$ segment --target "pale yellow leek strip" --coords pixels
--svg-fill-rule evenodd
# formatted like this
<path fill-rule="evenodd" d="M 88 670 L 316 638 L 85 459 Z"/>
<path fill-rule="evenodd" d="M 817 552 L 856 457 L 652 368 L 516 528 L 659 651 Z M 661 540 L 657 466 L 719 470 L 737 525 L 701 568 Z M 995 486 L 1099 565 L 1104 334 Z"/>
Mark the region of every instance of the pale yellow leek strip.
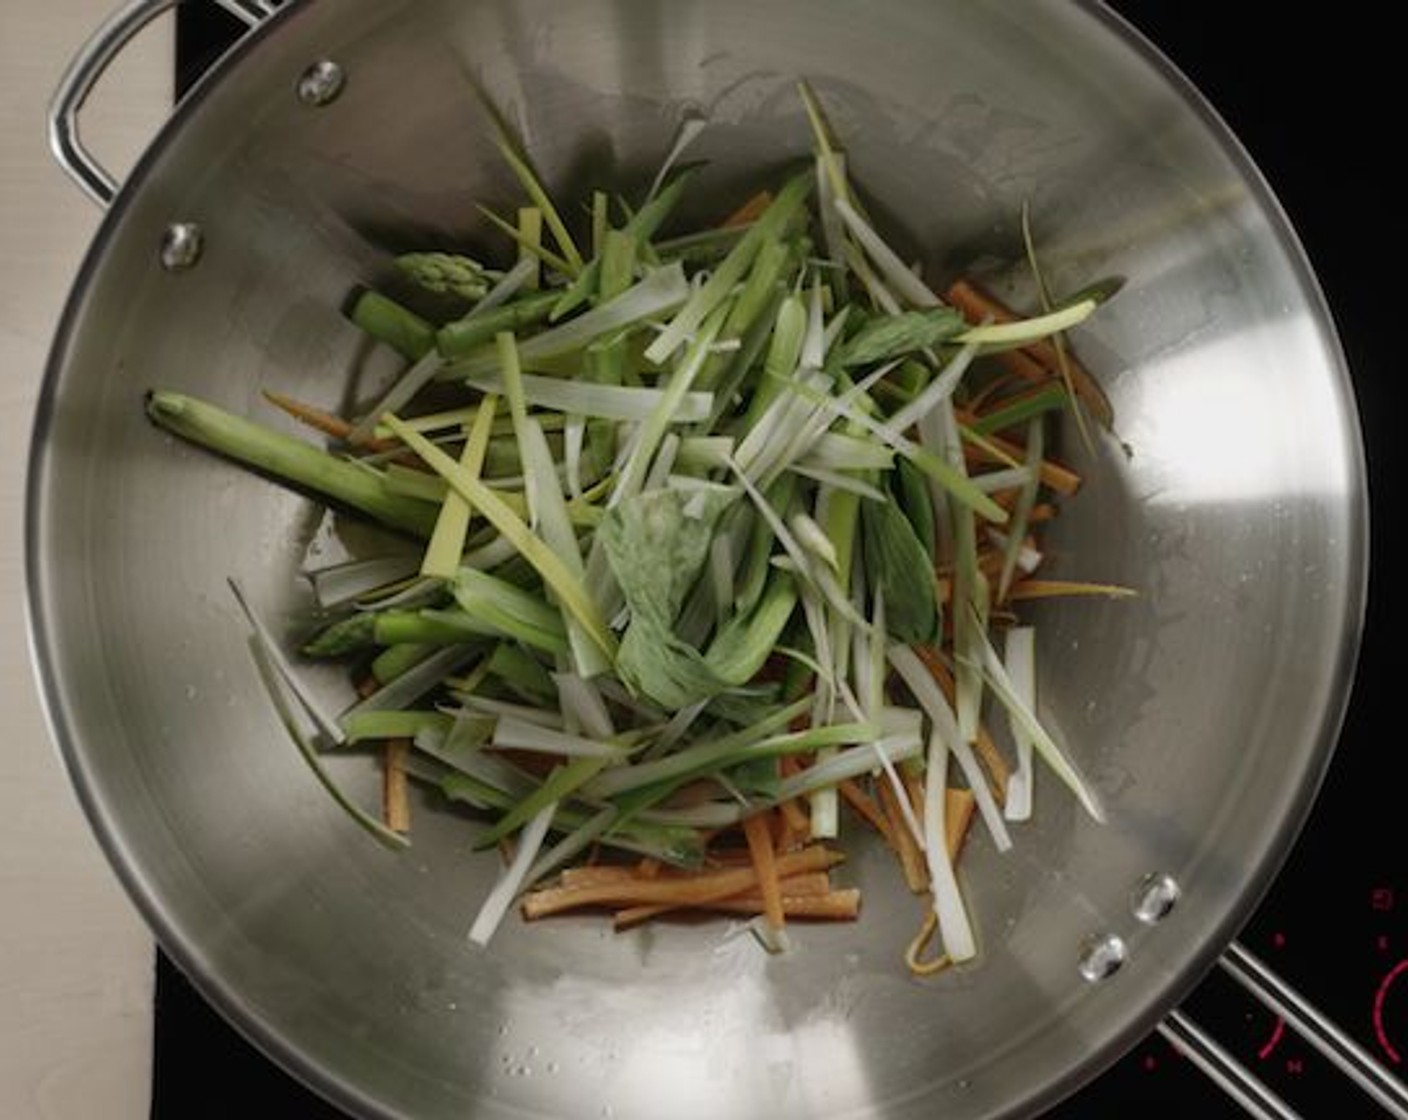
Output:
<path fill-rule="evenodd" d="M 541 287 L 541 253 L 543 222 L 543 213 L 538 207 L 523 207 L 518 210 L 517 215 L 520 238 L 518 260 L 531 262 L 534 266 L 530 279 L 524 285 L 525 289 L 536 290 Z"/>
<path fill-rule="evenodd" d="M 451 580 L 459 567 L 472 514 L 472 507 L 465 498 L 452 488 L 447 492 L 421 566 L 421 576 Z M 488 446 L 498 401 L 496 395 L 490 394 L 484 397 L 472 423 L 460 461 L 460 467 L 476 479 L 480 477 Z"/>
<path fill-rule="evenodd" d="M 523 557 L 538 573 L 566 611 L 581 624 L 585 632 L 614 664 L 617 645 L 615 638 L 583 584 L 495 492 L 459 465 L 455 460 L 392 414 L 386 414 L 382 421 L 430 467 L 477 510 Z"/>
<path fill-rule="evenodd" d="M 1025 345 L 1078 325 L 1090 316 L 1098 306 L 1098 301 L 1087 298 L 1036 317 L 1009 322 L 980 324 L 967 329 L 951 340 L 960 344 L 973 343 L 992 345 Z"/>

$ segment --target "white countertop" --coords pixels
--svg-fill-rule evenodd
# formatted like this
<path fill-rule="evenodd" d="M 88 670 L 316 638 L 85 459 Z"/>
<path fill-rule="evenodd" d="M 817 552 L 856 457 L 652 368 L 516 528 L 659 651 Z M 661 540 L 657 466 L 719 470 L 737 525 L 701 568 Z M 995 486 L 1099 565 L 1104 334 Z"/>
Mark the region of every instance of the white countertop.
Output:
<path fill-rule="evenodd" d="M 0 708 L 7 730 L 0 765 L 0 1010 L 0 1116 L 8 1120 L 135 1120 L 149 1113 L 154 949 L 151 940 L 88 830 L 44 723 L 30 662 L 25 622 L 23 532 L 25 467 L 33 407 L 54 326 L 86 245 L 102 216 L 48 157 L 45 128 L 45 106 L 69 57 L 118 0 L 6 0 L 0 22 L 0 352 L 4 359 L 0 378 L 0 507 Z M 152 26 L 115 65 L 82 119 L 92 146 L 120 175 L 154 132 L 172 95 L 172 34 L 169 18 Z"/>

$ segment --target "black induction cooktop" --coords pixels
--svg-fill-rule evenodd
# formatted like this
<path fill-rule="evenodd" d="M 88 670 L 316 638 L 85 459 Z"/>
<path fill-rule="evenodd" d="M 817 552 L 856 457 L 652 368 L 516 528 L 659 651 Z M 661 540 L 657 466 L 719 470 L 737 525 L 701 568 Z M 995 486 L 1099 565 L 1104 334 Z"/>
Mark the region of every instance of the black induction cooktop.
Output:
<path fill-rule="evenodd" d="M 1366 435 L 1375 526 L 1369 608 L 1359 674 L 1338 754 L 1313 813 L 1280 876 L 1243 932 L 1241 941 L 1282 973 L 1394 1071 L 1408 1063 L 1408 846 L 1404 842 L 1396 731 L 1390 645 L 1402 605 L 1402 582 L 1390 578 L 1386 524 L 1391 524 L 1402 445 L 1392 404 L 1406 362 L 1399 344 L 1398 277 L 1405 263 L 1404 200 L 1386 162 L 1397 154 L 1404 101 L 1395 88 L 1400 68 L 1393 35 L 1364 3 L 1323 8 L 1157 0 L 1112 0 L 1110 6 L 1134 23 L 1186 73 L 1237 133 L 1270 182 L 1298 232 L 1326 291 L 1348 355 Z M 265 1060 L 211 1010 L 163 955 L 158 954 L 155 1023 L 154 1120 L 284 1117 L 337 1120 L 343 1116 Z M 1372 1117 L 1374 1110 L 1291 1031 L 1214 971 L 1183 1007 L 1306 1116 Z M 1087 1087 L 1048 1114 L 1050 1120 L 1154 1114 L 1217 1120 L 1245 1115 L 1155 1034 Z M 182 88 L 227 45 L 240 26 L 209 2 L 180 5 L 176 71 Z M 1259 18 L 1229 15 L 1253 7 Z"/>

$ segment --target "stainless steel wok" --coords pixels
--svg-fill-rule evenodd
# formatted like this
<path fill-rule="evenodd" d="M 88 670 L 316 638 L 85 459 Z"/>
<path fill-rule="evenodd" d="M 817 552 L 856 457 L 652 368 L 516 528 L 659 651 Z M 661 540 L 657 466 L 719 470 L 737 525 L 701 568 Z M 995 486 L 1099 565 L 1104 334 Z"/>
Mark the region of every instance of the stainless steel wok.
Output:
<path fill-rule="evenodd" d="M 277 13 L 255 0 L 226 0 L 254 29 L 184 102 L 120 191 L 88 155 L 75 130 L 83 96 L 126 37 L 172 0 L 136 0 L 78 58 L 55 104 L 55 149 L 109 214 L 78 278 L 55 344 L 35 427 L 27 513 L 33 645 L 55 739 L 112 863 L 167 949 L 217 1007 L 269 1054 L 343 1107 L 366 1117 L 949 1117 L 1028 1117 L 1091 1077 L 1159 1022 L 1226 948 L 1279 866 L 1329 763 L 1354 664 L 1365 591 L 1367 512 L 1360 440 L 1344 362 L 1316 282 L 1265 183 L 1196 93 L 1150 47 L 1098 4 L 1059 0 L 711 0 L 302 0 Z M 468 852 L 464 821 L 426 802 L 408 857 L 369 844 L 312 783 L 263 698 L 225 582 L 233 574 L 273 617 L 294 620 L 305 606 L 295 574 L 308 557 L 357 545 L 328 535 L 307 502 L 157 434 L 141 410 L 150 385 L 184 389 L 251 413 L 268 385 L 323 402 L 366 391 L 363 343 L 337 310 L 352 286 L 384 277 L 389 254 L 417 241 L 471 239 L 480 231 L 475 204 L 513 198 L 466 83 L 478 81 L 520 124 L 536 163 L 558 191 L 647 180 L 686 108 L 709 114 L 703 196 L 759 179 L 808 147 L 796 77 L 809 76 L 831 107 L 858 177 L 938 278 L 971 268 L 999 278 L 1022 268 L 1015 216 L 1030 201 L 1056 286 L 1119 274 L 1127 286 L 1080 335 L 1081 352 L 1112 395 L 1119 429 L 1094 458 L 1066 443 L 1090 480 L 1050 540 L 1061 572 L 1139 587 L 1137 601 L 1045 609 L 1039 623 L 1045 715 L 1097 782 L 1111 821 L 1095 826 L 1049 783 L 1010 855 L 975 841 L 964 871 L 985 949 L 979 963 L 921 983 L 899 963 L 916 911 L 879 852 L 857 851 L 848 869 L 868 900 L 858 925 L 802 930 L 796 952 L 772 959 L 714 925 L 614 935 L 589 918 L 505 929 L 485 952 L 463 936 L 495 865 Z M 341 780 L 371 783 L 371 771 L 349 758 Z M 1202 1050 L 1178 1018 L 1164 1028 Z"/>

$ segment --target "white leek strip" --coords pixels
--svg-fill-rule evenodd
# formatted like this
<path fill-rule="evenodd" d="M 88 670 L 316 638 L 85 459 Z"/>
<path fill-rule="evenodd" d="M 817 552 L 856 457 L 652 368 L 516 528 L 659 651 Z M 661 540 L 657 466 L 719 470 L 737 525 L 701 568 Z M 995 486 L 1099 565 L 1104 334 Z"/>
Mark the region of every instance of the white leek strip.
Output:
<path fill-rule="evenodd" d="M 979 350 L 978 343 L 969 343 L 956 352 L 943 368 L 917 396 L 890 416 L 888 422 L 894 430 L 905 431 L 915 424 L 942 401 L 950 400 L 958 384 L 971 365 Z"/>
<path fill-rule="evenodd" d="M 462 713 L 477 714 L 534 723 L 538 726 L 560 731 L 565 729 L 565 723 L 561 712 L 545 708 L 537 708 L 491 697 L 470 694 L 463 697 Z"/>
<path fill-rule="evenodd" d="M 848 240 L 844 245 L 844 252 L 847 264 L 859 279 L 873 303 L 884 313 L 892 315 L 900 314 L 905 308 L 876 274 L 860 248 L 852 241 Z"/>
<path fill-rule="evenodd" d="M 1025 466 L 1011 468 L 1003 468 L 970 476 L 970 480 L 975 487 L 984 493 L 991 494 L 1024 486 L 1032 476 L 1032 472 Z"/>
<path fill-rule="evenodd" d="M 556 686 L 565 727 L 574 727 L 586 732 L 588 736 L 600 740 L 610 739 L 615 733 L 611 716 L 599 691 L 591 681 L 576 673 L 553 673 L 552 678 Z"/>
<path fill-rule="evenodd" d="M 970 327 L 955 337 L 959 343 L 977 343 L 989 346 L 1015 347 L 1038 341 L 1078 325 L 1086 320 L 1099 306 L 1098 301 L 1087 297 L 1039 316 L 1002 323 L 991 323 Z"/>
<path fill-rule="evenodd" d="M 680 444 L 680 438 L 675 432 L 669 432 L 664 437 L 644 481 L 643 489 L 650 490 L 663 488 L 669 484 Z M 708 485 L 706 480 L 688 478 L 688 482 Z"/>
<path fill-rule="evenodd" d="M 416 733 L 413 743 L 416 750 L 457 771 L 461 772 L 503 795 L 508 801 L 517 801 L 532 794 L 538 787 L 538 781 L 497 755 L 482 750 L 489 734 L 484 730 L 485 717 L 461 712 L 448 735 L 430 726 Z"/>
<path fill-rule="evenodd" d="M 466 552 L 462 560 L 462 566 L 484 571 L 490 571 L 509 561 L 516 555 L 517 551 L 510 540 L 497 534 L 493 539 Z"/>
<path fill-rule="evenodd" d="M 826 335 L 822 301 L 821 285 L 814 282 L 809 292 L 807 324 L 802 339 L 802 346 L 799 359 L 799 367 L 807 369 L 821 369 L 825 360 L 826 348 Z"/>
<path fill-rule="evenodd" d="M 239 582 L 230 576 L 227 582 L 250 627 L 263 647 L 265 656 L 277 670 L 289 691 L 308 715 L 319 731 L 332 745 L 340 745 L 346 741 L 346 736 L 337 719 L 328 713 L 312 694 L 303 686 L 284 652 L 264 622 L 253 610 Z"/>
<path fill-rule="evenodd" d="M 465 498 L 471 502 L 533 568 L 608 658 L 614 660 L 616 642 L 593 598 L 588 593 L 583 583 L 543 541 L 535 535 L 491 489 L 461 469 L 455 461 L 420 435 L 407 427 L 393 414 L 388 414 L 385 421 L 401 439 Z"/>
<path fill-rule="evenodd" d="M 909 734 L 883 736 L 869 744 L 847 748 L 839 751 L 829 759 L 783 779 L 779 784 L 777 794 L 773 800 L 778 803 L 869 773 L 875 769 L 878 757 L 891 767 L 898 763 L 917 756 L 923 751 L 923 740 L 917 735 Z"/>
<path fill-rule="evenodd" d="M 608 830 L 619 813 L 614 806 L 606 806 L 589 818 L 540 855 L 526 876 L 525 885 L 536 883 L 575 857 Z"/>
<path fill-rule="evenodd" d="M 789 526 L 800 545 L 815 555 L 834 570 L 839 568 L 839 561 L 835 546 L 825 532 L 814 518 L 802 511 L 797 511 L 791 518 Z"/>
<path fill-rule="evenodd" d="M 672 145 L 655 176 L 645 197 L 644 203 L 647 204 L 656 197 L 669 173 L 682 155 L 707 126 L 707 118 L 696 112 L 687 112 L 682 118 Z"/>
<path fill-rule="evenodd" d="M 873 262 L 892 291 L 902 299 L 914 306 L 923 308 L 943 306 L 940 299 L 903 261 L 845 198 L 837 198 L 833 205 L 851 234 Z"/>
<path fill-rule="evenodd" d="M 877 440 L 837 431 L 827 431 L 822 434 L 808 451 L 798 462 L 809 468 L 822 468 L 855 471 L 890 470 L 894 463 L 894 451 Z"/>
<path fill-rule="evenodd" d="M 735 452 L 736 440 L 729 436 L 686 436 L 682 438 L 675 466 L 680 472 L 695 473 L 718 469 L 726 469 L 728 457 Z"/>
<path fill-rule="evenodd" d="M 667 391 L 659 388 L 615 385 L 527 374 L 520 374 L 524 396 L 527 405 L 560 412 L 615 420 L 640 421 L 650 417 Z M 693 390 L 681 396 L 674 418 L 681 423 L 701 422 L 709 418 L 714 404 L 713 393 Z M 503 392 L 504 386 L 501 374 L 485 374 L 468 377 L 465 382 L 471 387 L 487 393 Z M 520 354 L 529 345 L 530 339 L 519 344 Z"/>
<path fill-rule="evenodd" d="M 516 851 L 512 862 L 502 874 L 486 898 L 468 934 L 470 941 L 482 946 L 486 945 L 527 880 L 528 873 L 534 862 L 546 836 L 557 807 L 555 800 L 543 807 L 524 827 L 519 834 Z"/>
<path fill-rule="evenodd" d="M 539 535 L 581 586 L 586 587 L 586 572 L 577 538 L 553 464 L 545 435 L 534 418 L 526 418 L 523 424 L 520 448 L 530 472 L 528 494 L 530 508 L 534 514 Z M 565 619 L 574 665 L 585 677 L 598 675 L 610 668 L 611 660 L 572 614 L 564 611 Z"/>
<path fill-rule="evenodd" d="M 816 595 L 849 620 L 868 631 L 869 623 L 852 605 L 830 569 L 811 563 L 805 551 L 767 499 L 740 469 L 735 461 L 729 460 L 729 467 L 744 488 L 783 548 L 791 568 L 804 583 L 803 590 L 811 589 Z M 785 566 L 778 557 L 773 563 L 781 568 Z M 822 664 L 829 664 L 829 657 L 821 657 Z"/>
<path fill-rule="evenodd" d="M 993 692 L 1031 737 L 1035 750 L 1061 779 L 1075 794 L 1092 818 L 1102 824 L 1106 819 L 1105 813 L 1094 790 L 1082 776 L 1028 706 L 1022 702 L 1002 662 L 986 636 L 981 634 L 982 665 Z"/>
<path fill-rule="evenodd" d="M 448 580 L 454 578 L 462 559 L 465 541 L 472 515 L 471 505 L 451 489 L 445 495 L 437 521 L 421 565 L 421 576 Z M 470 430 L 460 460 L 460 467 L 478 477 L 482 471 L 498 400 L 491 393 L 484 398 Z"/>
<path fill-rule="evenodd" d="M 1044 555 L 1036 549 L 1022 543 L 1020 539 L 988 527 L 987 534 L 993 543 L 1012 556 L 1014 572 L 1019 570 L 1025 574 L 1030 574 L 1039 566 Z"/>
<path fill-rule="evenodd" d="M 749 813 L 756 810 L 751 804 L 746 807 L 730 799 L 726 802 L 714 801 L 675 808 L 649 808 L 635 813 L 634 818 L 642 822 L 656 825 L 689 827 L 714 830 L 725 828 L 738 823 Z"/>
<path fill-rule="evenodd" d="M 339 716 L 339 723 L 346 732 L 347 720 L 364 713 L 378 711 L 392 711 L 407 708 L 465 665 L 481 656 L 482 649 L 470 646 L 454 645 L 438 650 L 379 689 L 352 705 Z"/>
<path fill-rule="evenodd" d="M 564 479 L 568 494 L 574 500 L 581 499 L 583 492 L 581 470 L 581 461 L 587 428 L 585 415 L 573 414 L 566 417 L 563 435 L 563 457 Z"/>
<path fill-rule="evenodd" d="M 1002 523 L 1007 521 L 1009 514 L 974 486 L 964 471 L 917 444 L 888 424 L 878 421 L 862 409 L 853 406 L 841 398 L 834 398 L 806 386 L 794 385 L 794 392 L 819 401 L 825 409 L 869 432 L 910 461 L 925 474 L 945 488 L 953 498 L 993 522 Z"/>
<path fill-rule="evenodd" d="M 896 644 L 887 649 L 887 658 L 930 718 L 933 728 L 941 735 L 963 772 L 973 794 L 979 811 L 998 851 L 1004 852 L 1011 848 L 1011 838 L 986 776 L 969 743 L 960 733 L 957 719 L 941 689 L 913 650 L 906 646 Z"/>
<path fill-rule="evenodd" d="M 822 467 L 810 466 L 799 463 L 792 463 L 788 469 L 791 473 L 798 475 L 834 489 L 852 492 L 865 499 L 879 501 L 889 501 L 888 496 L 877 487 L 854 476 Z"/>
<path fill-rule="evenodd" d="M 409 839 L 390 828 L 356 804 L 334 782 L 323 764 L 313 737 L 308 733 L 298 715 L 298 707 L 303 700 L 295 701 L 289 682 L 280 665 L 282 656 L 263 631 L 257 627 L 249 635 L 248 641 L 259 674 L 279 718 L 304 760 L 319 782 L 340 808 L 384 845 L 397 849 L 409 848 Z"/>
<path fill-rule="evenodd" d="M 645 358 L 656 365 L 662 364 L 686 342 L 731 294 L 738 283 L 743 279 L 765 241 L 778 237 L 802 206 L 810 190 L 812 175 L 796 175 L 782 187 L 766 210 L 719 264 L 705 282 L 680 309 L 668 325 L 644 351 Z"/>
<path fill-rule="evenodd" d="M 782 449 L 788 445 L 797 429 L 815 410 L 815 400 L 824 399 L 832 383 L 831 377 L 817 370 L 803 367 L 797 370 L 793 377 L 785 381 L 783 390 L 772 400 L 754 425 L 739 443 L 736 460 L 755 482 L 768 471 Z M 802 389 L 810 390 L 813 401 L 806 399 Z"/>
<path fill-rule="evenodd" d="M 528 750 L 559 756 L 616 759 L 624 760 L 626 753 L 619 745 L 564 731 L 557 731 L 526 720 L 520 720 L 510 716 L 500 716 L 494 732 L 494 745 L 499 748 Z"/>
<path fill-rule="evenodd" d="M 526 365 L 579 350 L 597 338 L 667 312 L 690 297 L 690 285 L 680 264 L 676 263 L 651 270 L 639 281 L 627 290 L 566 322 L 525 339 L 519 348 L 520 359 Z M 448 365 L 445 374 L 466 378 L 483 376 L 498 370 L 498 355 L 487 351 Z"/>
<path fill-rule="evenodd" d="M 328 610 L 345 605 L 370 594 L 400 583 L 416 574 L 418 561 L 414 555 L 377 557 L 348 561 L 305 572 L 319 607 Z"/>
<path fill-rule="evenodd" d="M 939 938 L 944 951 L 953 962 L 958 963 L 975 957 L 977 950 L 973 930 L 948 852 L 946 840 L 946 777 L 948 770 L 948 749 L 943 735 L 936 726 L 931 730 L 925 779 L 923 808 L 925 843 L 924 849 L 929 872 L 933 909 L 938 925 Z"/>
<path fill-rule="evenodd" d="M 1023 723 L 1009 713 L 1011 736 L 1016 748 L 1016 766 L 1008 781 L 1004 812 L 1007 819 L 1016 822 L 1029 820 L 1032 813 L 1033 767 L 1033 743 L 1031 735 Z M 1007 631 L 1005 643 L 1005 667 L 1013 688 L 1014 696 L 1030 711 L 1036 711 L 1035 654 L 1034 628 L 1027 626 L 1014 626 Z"/>
<path fill-rule="evenodd" d="M 716 308 L 703 323 L 681 362 L 670 377 L 669 383 L 649 415 L 638 427 L 629 453 L 620 471 L 607 504 L 611 508 L 640 491 L 646 478 L 648 467 L 670 425 L 676 421 L 680 404 L 709 356 L 709 348 L 723 325 L 728 310 L 725 304 Z"/>
<path fill-rule="evenodd" d="M 812 398 L 812 406 L 801 411 L 800 420 L 792 434 L 784 442 L 780 440 L 767 468 L 760 472 L 759 482 L 765 486 L 770 485 L 783 470 L 807 453 L 816 442 L 834 423 L 836 416 L 830 405 L 833 401 L 840 407 L 848 407 L 865 395 L 871 387 L 895 369 L 901 362 L 897 359 L 875 369 L 858 382 L 845 389 L 838 398 L 831 398 L 821 389 Z"/>
<path fill-rule="evenodd" d="M 661 729 L 655 740 L 640 756 L 641 761 L 651 761 L 669 752 L 684 736 L 695 721 L 708 705 L 710 699 L 703 699 L 680 709 L 671 716 Z"/>

